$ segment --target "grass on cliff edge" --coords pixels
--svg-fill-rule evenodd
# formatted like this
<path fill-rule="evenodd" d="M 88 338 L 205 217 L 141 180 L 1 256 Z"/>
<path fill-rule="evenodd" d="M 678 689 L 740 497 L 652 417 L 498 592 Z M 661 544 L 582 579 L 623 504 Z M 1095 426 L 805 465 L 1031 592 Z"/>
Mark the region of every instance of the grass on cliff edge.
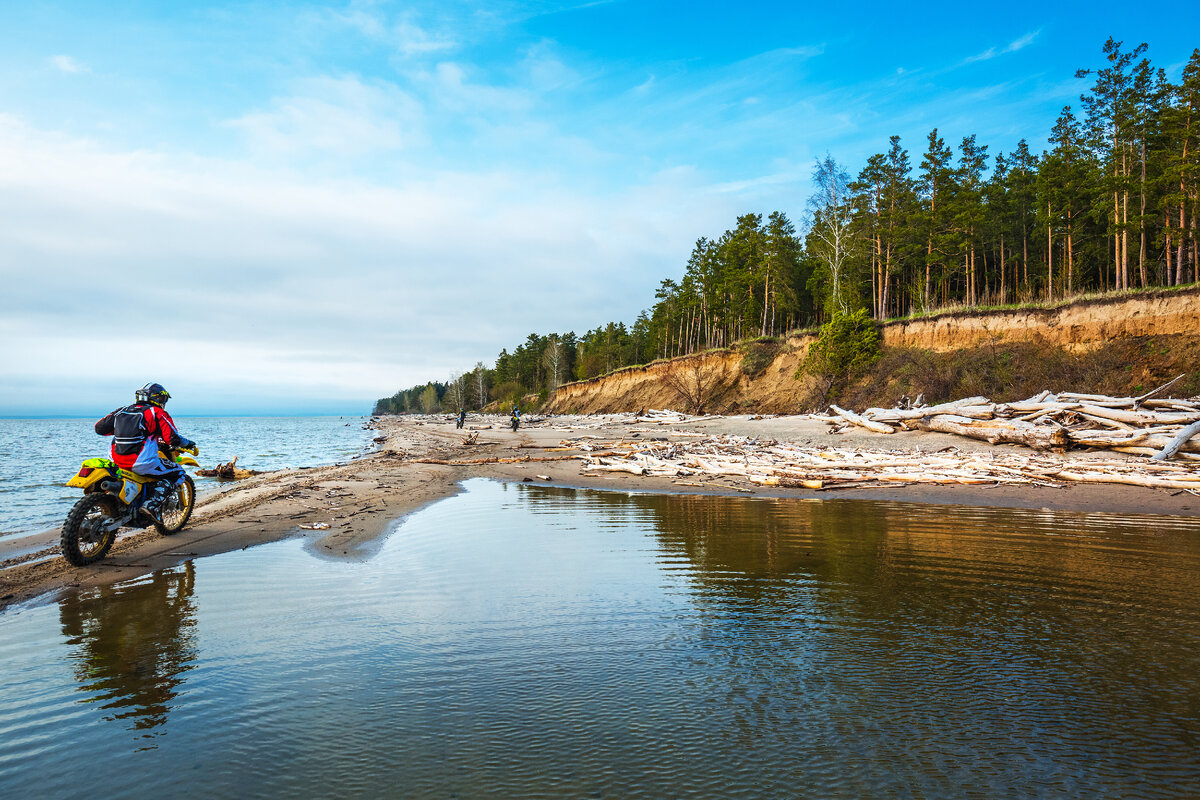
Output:
<path fill-rule="evenodd" d="M 1046 389 L 1056 392 L 1069 391 L 1127 396 L 1141 394 L 1165 383 L 1184 372 L 1187 376 L 1171 388 L 1170 396 L 1200 396 L 1200 334 L 1134 337 L 1113 340 L 1091 351 L 1074 352 L 1038 341 L 990 345 L 942 353 L 916 348 L 884 348 L 880 358 L 863 375 L 839 391 L 829 400 L 849 408 L 891 407 L 905 395 L 912 398 L 922 393 L 930 405 L 980 394 L 1000 403 L 1024 399 Z"/>

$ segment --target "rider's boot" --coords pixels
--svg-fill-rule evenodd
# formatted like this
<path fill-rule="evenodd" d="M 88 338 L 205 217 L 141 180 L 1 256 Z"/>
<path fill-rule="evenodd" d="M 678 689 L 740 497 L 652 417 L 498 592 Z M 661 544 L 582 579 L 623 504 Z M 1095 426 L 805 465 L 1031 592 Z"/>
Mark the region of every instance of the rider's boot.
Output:
<path fill-rule="evenodd" d="M 156 524 L 160 524 L 161 520 L 159 515 L 162 505 L 169 493 L 170 485 L 168 481 L 158 480 L 145 489 L 146 493 L 140 512 Z"/>

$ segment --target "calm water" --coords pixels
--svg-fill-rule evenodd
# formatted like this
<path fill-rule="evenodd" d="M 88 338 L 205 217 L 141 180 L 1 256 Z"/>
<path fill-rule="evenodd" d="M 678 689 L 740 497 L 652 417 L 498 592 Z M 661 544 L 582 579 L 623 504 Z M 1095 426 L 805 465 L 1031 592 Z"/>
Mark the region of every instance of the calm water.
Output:
<path fill-rule="evenodd" d="M 36 532 L 60 525 L 73 503 L 81 496 L 78 490 L 65 487 L 64 483 L 78 471 L 81 460 L 97 456 L 108 457 L 111 439 L 94 434 L 95 419 L 0 419 L 0 535 Z M 372 432 L 362 429 L 367 417 L 182 417 L 175 419 L 182 433 L 201 445 L 200 465 L 208 468 L 237 456 L 239 465 L 249 469 L 272 470 L 287 467 L 309 467 L 344 461 L 362 453 L 371 442 Z M 201 494 L 218 486 L 217 481 L 197 478 L 197 486 Z"/>
<path fill-rule="evenodd" d="M 366 563 L 322 560 L 295 540 L 205 559 L 111 588 L 66 595 L 56 602 L 0 614 L 0 797 L 168 797 L 182 785 L 204 797 L 486 797 L 1117 798 L 1196 797 L 1200 792 L 1200 529 L 1196 521 L 842 501 L 810 502 L 609 494 L 471 481 L 467 492 L 411 516 Z"/>

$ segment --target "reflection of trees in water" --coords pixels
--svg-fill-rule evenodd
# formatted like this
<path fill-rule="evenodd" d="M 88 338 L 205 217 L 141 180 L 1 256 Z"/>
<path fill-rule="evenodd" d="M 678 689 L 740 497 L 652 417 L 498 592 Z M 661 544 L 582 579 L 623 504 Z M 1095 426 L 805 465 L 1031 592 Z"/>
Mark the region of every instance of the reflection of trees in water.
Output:
<path fill-rule="evenodd" d="M 1144 676 L 1148 663 L 1169 662 L 1168 671 L 1194 660 L 1194 621 L 1200 618 L 1200 596 L 1194 591 L 1200 563 L 1200 539 L 1188 525 L 1149 532 L 1127 520 L 1065 512 L 844 500 L 815 501 L 588 492 L 585 507 L 646 524 L 669 560 L 686 560 L 688 588 L 699 612 L 712 622 L 704 636 L 736 635 L 769 619 L 775 635 L 785 630 L 811 649 L 816 639 L 843 624 L 853 635 L 839 642 L 854 648 L 854 637 L 869 635 L 877 652 L 923 652 L 938 646 L 997 660 L 1042 658 L 1081 681 L 1094 674 L 1099 641 L 1112 669 Z M 567 500 L 574 491 L 530 486 L 531 499 L 551 493 Z"/>
<path fill-rule="evenodd" d="M 195 567 L 190 561 L 178 569 L 160 571 L 131 583 L 96 588 L 64 597 L 59 601 L 62 632 L 74 650 L 75 675 L 83 690 L 97 694 L 83 702 L 101 702 L 101 707 L 112 712 L 108 719 L 132 721 L 131 729 L 154 736 L 154 729 L 164 724 L 187 671 L 196 657 L 194 606 Z"/>
<path fill-rule="evenodd" d="M 665 552 L 685 558 L 693 568 L 691 578 L 700 594 L 739 595 L 741 599 L 769 603 L 781 593 L 791 593 L 797 581 L 818 581 L 829 587 L 864 584 L 885 588 L 891 579 L 892 545 L 888 535 L 893 518 L 868 504 L 734 498 L 715 496 L 635 494 L 612 492 L 589 492 L 588 504 L 634 515 L 647 521 Z M 567 498 L 575 490 L 539 487 L 533 491 Z M 535 514 L 540 510 L 536 501 L 530 505 Z"/>

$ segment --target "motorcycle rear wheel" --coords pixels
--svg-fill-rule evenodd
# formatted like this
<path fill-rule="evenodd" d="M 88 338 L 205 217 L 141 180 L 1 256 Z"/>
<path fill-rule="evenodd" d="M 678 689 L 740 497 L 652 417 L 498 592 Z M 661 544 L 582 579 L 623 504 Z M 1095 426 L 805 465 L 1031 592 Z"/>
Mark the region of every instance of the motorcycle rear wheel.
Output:
<path fill-rule="evenodd" d="M 115 542 L 117 529 L 105 530 L 117 517 L 116 502 L 112 497 L 101 493 L 87 494 L 75 504 L 69 513 L 63 526 L 60 540 L 63 557 L 74 566 L 85 566 L 103 558 Z"/>
<path fill-rule="evenodd" d="M 171 535 L 180 531 L 185 526 L 191 515 L 195 500 L 195 491 L 193 479 L 189 476 L 185 476 L 183 482 L 164 500 L 158 514 L 159 521 L 155 523 L 156 529 L 160 535 Z"/>

